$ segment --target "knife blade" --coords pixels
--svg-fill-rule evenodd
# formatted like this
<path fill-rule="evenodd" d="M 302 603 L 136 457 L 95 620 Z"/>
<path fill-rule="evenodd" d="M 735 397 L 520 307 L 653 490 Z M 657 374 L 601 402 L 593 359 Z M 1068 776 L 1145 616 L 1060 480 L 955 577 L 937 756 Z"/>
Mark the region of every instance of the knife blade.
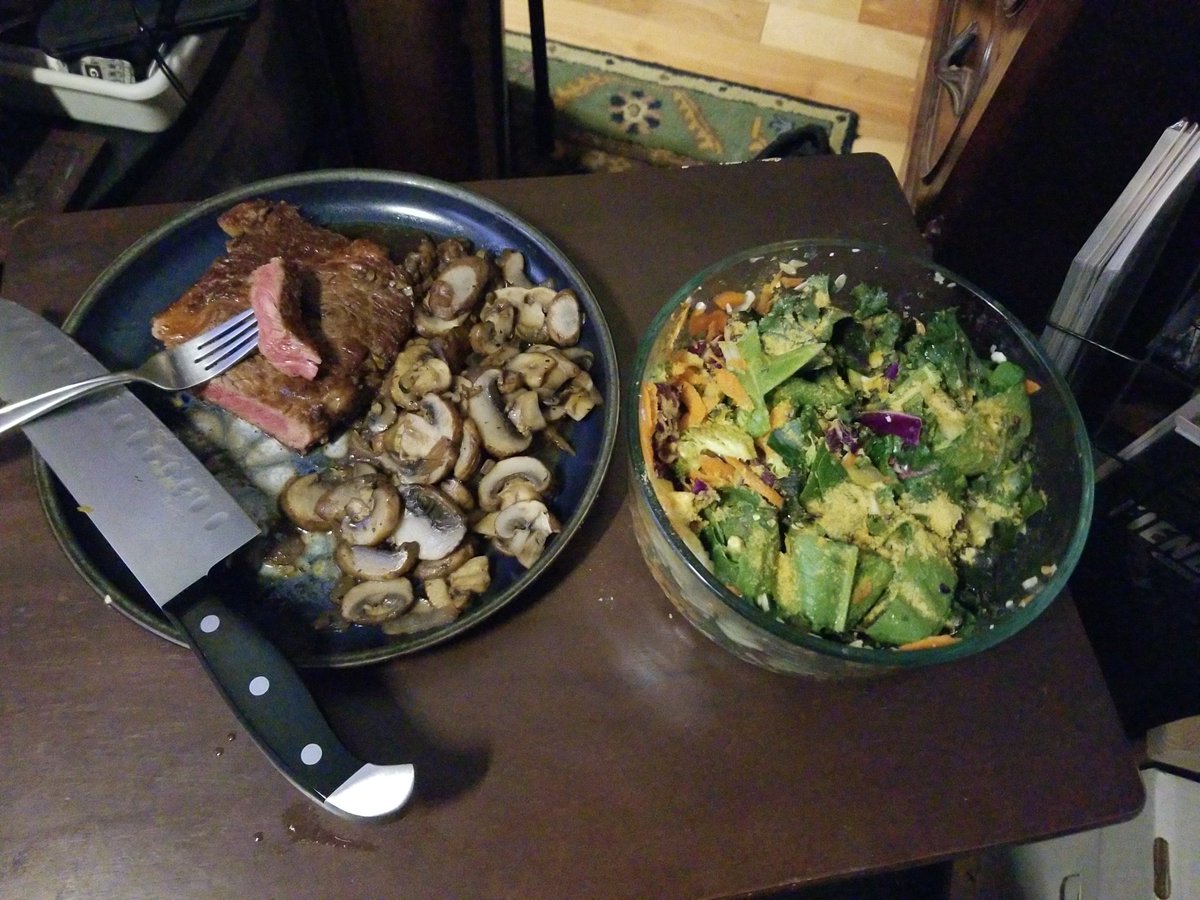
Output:
<path fill-rule="evenodd" d="M 352 818 L 372 819 L 392 815 L 409 800 L 416 776 L 412 764 L 380 765 L 361 761 L 341 743 L 291 663 L 248 618 L 223 601 L 215 589 L 220 580 L 209 573 L 259 534 L 259 528 L 179 438 L 126 388 L 116 388 L 27 424 L 23 430 L 33 446 L 163 612 L 178 626 L 244 727 L 275 766 L 306 796 L 333 812 Z M 73 381 L 104 373 L 108 370 L 69 336 L 25 307 L 0 297 L 0 398 L 13 402 Z"/>

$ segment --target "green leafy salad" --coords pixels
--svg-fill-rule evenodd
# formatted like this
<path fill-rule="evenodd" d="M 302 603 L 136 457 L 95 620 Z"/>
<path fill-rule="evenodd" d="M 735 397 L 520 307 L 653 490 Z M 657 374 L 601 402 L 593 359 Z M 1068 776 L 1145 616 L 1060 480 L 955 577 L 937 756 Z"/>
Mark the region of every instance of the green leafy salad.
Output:
<path fill-rule="evenodd" d="M 955 641 L 954 634 L 987 602 L 970 589 L 970 569 L 995 561 L 1046 502 L 1033 480 L 1030 395 L 1039 389 L 1019 366 L 993 350 L 986 359 L 977 354 L 950 308 L 919 318 L 890 304 L 884 289 L 805 272 L 800 262 L 783 262 L 769 277 L 745 291 L 727 291 L 690 307 L 669 359 L 641 387 L 639 418 L 641 448 L 659 498 L 676 530 L 730 589 L 786 622 L 832 639 L 880 646 L 927 647 Z"/>

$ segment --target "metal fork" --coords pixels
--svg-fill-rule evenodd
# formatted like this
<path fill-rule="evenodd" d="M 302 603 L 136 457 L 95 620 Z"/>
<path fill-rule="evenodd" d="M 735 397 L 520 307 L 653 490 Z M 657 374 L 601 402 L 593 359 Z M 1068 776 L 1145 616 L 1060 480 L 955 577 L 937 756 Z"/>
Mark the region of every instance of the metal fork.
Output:
<path fill-rule="evenodd" d="M 257 323 L 252 310 L 246 309 L 192 339 L 155 354 L 135 369 L 107 374 L 58 388 L 0 407 L 0 436 L 70 402 L 107 387 L 133 382 L 145 383 L 167 391 L 180 391 L 201 385 L 227 370 L 254 350 L 258 344 Z"/>

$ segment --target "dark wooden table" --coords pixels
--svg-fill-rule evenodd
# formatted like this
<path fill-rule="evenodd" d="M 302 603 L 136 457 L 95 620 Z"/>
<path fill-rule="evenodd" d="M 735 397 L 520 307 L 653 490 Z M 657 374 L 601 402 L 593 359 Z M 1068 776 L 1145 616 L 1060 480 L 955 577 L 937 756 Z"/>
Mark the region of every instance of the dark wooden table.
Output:
<path fill-rule="evenodd" d="M 823 683 L 771 674 L 729 656 L 676 616 L 641 561 L 630 526 L 625 453 L 619 450 L 591 520 L 534 593 L 465 638 L 425 654 L 359 670 L 311 672 L 305 677 L 349 745 L 378 762 L 414 761 L 419 775 L 415 798 L 404 817 L 386 824 L 347 823 L 298 796 L 247 738 L 190 653 L 152 635 L 105 606 L 61 554 L 40 509 L 24 437 L 0 443 L 0 577 L 4 606 L 0 627 L 0 894 L 7 896 L 700 897 L 809 883 L 940 860 L 994 846 L 1109 824 L 1135 815 L 1143 799 L 1136 768 L 1072 603 L 1066 596 L 1015 639 L 975 659 L 869 682 Z M 624 367 L 657 308 L 693 271 L 745 245 L 796 236 L 854 236 L 920 252 L 924 247 L 890 169 L 881 157 L 866 155 L 639 173 L 481 183 L 475 187 L 538 225 L 575 261 L 601 300 Z M 134 239 L 180 209 L 172 206 L 77 213 L 31 220 L 16 231 L 2 290 L 7 297 L 54 316 L 64 314 L 97 273 Z"/>

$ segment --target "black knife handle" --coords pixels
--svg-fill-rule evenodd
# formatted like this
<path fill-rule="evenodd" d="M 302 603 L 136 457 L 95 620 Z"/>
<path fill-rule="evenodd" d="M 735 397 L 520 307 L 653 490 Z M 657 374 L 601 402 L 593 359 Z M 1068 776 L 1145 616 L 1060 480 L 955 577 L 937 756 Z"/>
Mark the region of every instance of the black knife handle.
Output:
<path fill-rule="evenodd" d="M 216 685 L 244 727 L 276 767 L 305 795 L 337 814 L 361 818 L 374 818 L 388 815 L 404 804 L 412 790 L 413 766 L 381 766 L 365 763 L 353 755 L 336 736 L 294 666 L 255 625 L 221 600 L 202 583 L 166 604 L 164 611 L 179 624 Z"/>

